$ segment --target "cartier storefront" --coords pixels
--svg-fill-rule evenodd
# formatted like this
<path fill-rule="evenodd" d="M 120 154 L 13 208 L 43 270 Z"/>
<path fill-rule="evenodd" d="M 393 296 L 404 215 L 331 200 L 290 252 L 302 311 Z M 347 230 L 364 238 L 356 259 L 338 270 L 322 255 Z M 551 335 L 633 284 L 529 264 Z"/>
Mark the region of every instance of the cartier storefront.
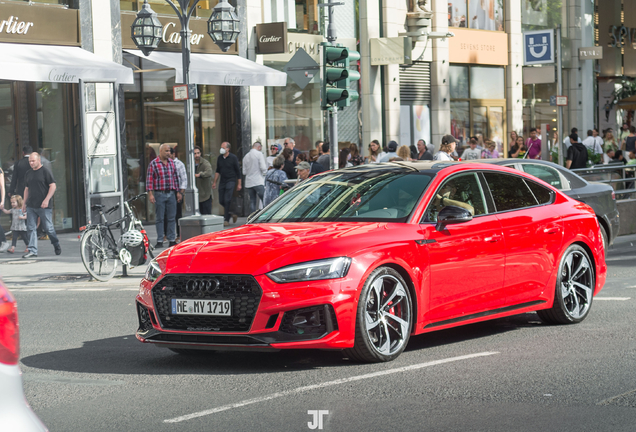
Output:
<path fill-rule="evenodd" d="M 56 231 L 75 230 L 85 221 L 84 202 L 83 158 L 81 138 L 81 119 L 79 107 L 79 81 L 125 80 L 130 73 L 123 67 L 80 48 L 79 10 L 57 5 L 4 4 L 0 5 L 0 56 L 2 63 L 0 70 L 0 162 L 5 175 L 6 192 L 4 205 L 9 208 L 8 193 L 15 192 L 16 181 L 13 177 L 13 165 L 23 157 L 22 146 L 29 145 L 41 154 L 44 165 L 50 169 L 56 181 L 57 187 L 53 202 L 53 220 Z M 0 221 L 5 229 L 9 228 L 10 220 L 4 213 Z"/>

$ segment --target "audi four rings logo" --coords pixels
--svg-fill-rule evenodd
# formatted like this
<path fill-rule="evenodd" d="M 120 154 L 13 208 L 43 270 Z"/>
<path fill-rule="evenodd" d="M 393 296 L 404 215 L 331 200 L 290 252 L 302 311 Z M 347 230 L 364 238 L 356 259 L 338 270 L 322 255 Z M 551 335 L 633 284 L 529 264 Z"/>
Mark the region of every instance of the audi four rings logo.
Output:
<path fill-rule="evenodd" d="M 206 292 L 211 293 L 215 291 L 220 285 L 219 279 L 189 279 L 186 284 L 186 291 L 190 293 L 197 292 Z"/>

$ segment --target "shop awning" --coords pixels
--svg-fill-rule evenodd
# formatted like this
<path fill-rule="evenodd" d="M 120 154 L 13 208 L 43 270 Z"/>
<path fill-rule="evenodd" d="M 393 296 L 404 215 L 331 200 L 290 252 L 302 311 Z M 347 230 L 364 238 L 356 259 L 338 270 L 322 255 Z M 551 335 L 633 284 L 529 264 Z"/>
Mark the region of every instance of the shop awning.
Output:
<path fill-rule="evenodd" d="M 128 84 L 134 83 L 133 73 L 131 69 L 105 59 L 78 47 L 43 45 L 0 43 L 0 59 L 1 57 L 0 79 L 20 81 L 33 81 L 71 83 L 77 83 L 80 79 L 88 82 L 95 81 L 109 81 Z"/>
<path fill-rule="evenodd" d="M 287 74 L 235 55 L 209 54 L 192 53 L 190 59 L 190 82 L 205 85 L 234 86 L 286 86 L 287 80 Z M 180 52 L 167 52 L 155 51 L 146 57 L 140 50 L 125 50 L 129 53 L 176 70 L 176 82 L 182 82 L 182 56 Z"/>

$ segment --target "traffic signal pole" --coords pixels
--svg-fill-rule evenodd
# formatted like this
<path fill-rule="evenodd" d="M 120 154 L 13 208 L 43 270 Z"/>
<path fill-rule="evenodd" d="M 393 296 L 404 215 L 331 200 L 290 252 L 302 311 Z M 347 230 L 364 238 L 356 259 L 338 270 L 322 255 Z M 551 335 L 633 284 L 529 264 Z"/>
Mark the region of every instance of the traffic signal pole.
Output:
<path fill-rule="evenodd" d="M 330 169 L 337 169 L 336 162 L 338 147 L 337 113 L 338 108 L 337 106 L 332 106 L 328 108 L 329 126 L 329 144 L 331 157 L 330 158 Z M 329 23 L 327 29 L 327 40 L 330 45 L 334 44 L 337 38 L 337 34 L 334 19 L 334 7 L 345 3 L 340 2 L 336 2 L 332 0 L 328 0 L 328 3 L 323 3 L 319 4 L 319 7 L 327 7 Z M 323 101 L 327 100 L 327 95 L 323 93 Z M 323 50 L 327 50 L 327 47 L 323 45 Z M 324 75 L 323 80 L 328 79 Z M 323 84 L 323 90 L 325 87 Z"/>

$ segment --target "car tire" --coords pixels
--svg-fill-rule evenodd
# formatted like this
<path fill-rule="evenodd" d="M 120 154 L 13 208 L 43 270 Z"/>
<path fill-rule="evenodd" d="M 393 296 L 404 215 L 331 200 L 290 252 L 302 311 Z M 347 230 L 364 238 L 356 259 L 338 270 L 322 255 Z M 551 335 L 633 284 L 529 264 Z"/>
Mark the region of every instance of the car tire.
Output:
<path fill-rule="evenodd" d="M 584 248 L 576 244 L 570 246 L 564 254 L 561 260 L 558 271 L 553 305 L 550 309 L 542 310 L 537 312 L 541 320 L 549 324 L 572 324 L 582 322 L 587 316 L 591 308 L 595 284 L 595 276 L 593 262 Z"/>
<path fill-rule="evenodd" d="M 216 353 L 216 351 L 212 350 L 187 349 L 185 348 L 169 348 L 169 350 L 180 355 L 191 356 L 205 356 Z"/>
<path fill-rule="evenodd" d="M 408 285 L 397 271 L 389 267 L 379 267 L 370 274 L 361 291 L 357 309 L 355 329 L 355 339 L 353 347 L 345 350 L 345 356 L 352 360 L 362 362 L 386 362 L 394 360 L 403 352 L 408 342 L 412 328 L 412 303 Z"/>

